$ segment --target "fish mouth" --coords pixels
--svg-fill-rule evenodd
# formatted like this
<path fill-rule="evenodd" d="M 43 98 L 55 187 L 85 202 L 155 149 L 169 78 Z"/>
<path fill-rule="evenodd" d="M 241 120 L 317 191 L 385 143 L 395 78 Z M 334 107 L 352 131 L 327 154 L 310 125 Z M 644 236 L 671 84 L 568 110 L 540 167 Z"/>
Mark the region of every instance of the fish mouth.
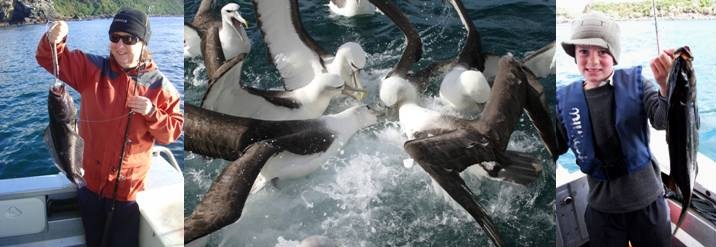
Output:
<path fill-rule="evenodd" d="M 693 56 L 690 50 L 689 46 L 683 46 L 675 51 L 674 53 L 675 57 L 679 57 L 679 56 L 686 60 L 692 61 L 693 60 Z"/>
<path fill-rule="evenodd" d="M 65 88 L 64 83 L 59 82 L 57 83 L 56 83 L 52 86 L 51 86 L 50 90 L 53 94 L 57 95 L 61 95 L 65 93 Z"/>

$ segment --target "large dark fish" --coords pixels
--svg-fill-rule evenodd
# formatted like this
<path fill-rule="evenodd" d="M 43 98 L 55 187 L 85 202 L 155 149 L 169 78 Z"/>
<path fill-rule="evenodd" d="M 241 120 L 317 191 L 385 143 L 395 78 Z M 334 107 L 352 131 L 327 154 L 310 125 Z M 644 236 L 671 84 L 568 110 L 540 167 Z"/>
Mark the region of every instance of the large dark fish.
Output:
<path fill-rule="evenodd" d="M 77 132 L 77 111 L 72 98 L 63 85 L 55 86 L 49 90 L 48 101 L 48 109 L 50 121 L 49 126 L 45 129 L 44 139 L 53 158 L 55 164 L 67 177 L 70 181 L 79 186 L 86 184 L 82 176 L 82 157 L 84 144 L 82 139 Z"/>
<path fill-rule="evenodd" d="M 682 211 L 676 225 L 674 235 L 682 223 L 691 202 L 693 188 L 698 170 L 697 159 L 699 118 L 696 103 L 696 80 L 692 64 L 693 57 L 688 46 L 684 46 L 675 52 L 675 57 L 668 80 L 669 91 L 668 96 L 668 110 L 667 114 L 668 122 L 666 130 L 666 140 L 668 144 L 670 163 L 670 179 L 666 182 L 672 190 L 680 193 L 683 200 Z"/>

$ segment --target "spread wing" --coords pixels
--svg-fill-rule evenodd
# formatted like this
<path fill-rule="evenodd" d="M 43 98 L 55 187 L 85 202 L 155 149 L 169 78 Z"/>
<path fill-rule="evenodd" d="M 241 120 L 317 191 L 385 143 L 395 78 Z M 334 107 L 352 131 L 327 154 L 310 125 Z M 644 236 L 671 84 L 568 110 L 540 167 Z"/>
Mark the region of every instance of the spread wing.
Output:
<path fill-rule="evenodd" d="M 272 61 L 275 65 L 284 81 L 285 88 L 291 90 L 304 86 L 313 79 L 314 75 L 325 69 L 323 59 L 329 57 L 328 53 L 323 50 L 308 34 L 303 27 L 300 16 L 297 0 L 264 0 L 256 1 L 254 3 L 259 27 L 262 31 L 264 40 L 268 48 Z"/>
<path fill-rule="evenodd" d="M 251 144 L 240 158 L 228 165 L 214 181 L 209 190 L 201 201 L 196 207 L 190 216 L 184 220 L 184 241 L 187 243 L 206 235 L 234 222 L 240 218 L 242 210 L 255 180 L 261 170 L 269 158 L 281 150 L 280 148 L 271 144 L 269 140 Z"/>

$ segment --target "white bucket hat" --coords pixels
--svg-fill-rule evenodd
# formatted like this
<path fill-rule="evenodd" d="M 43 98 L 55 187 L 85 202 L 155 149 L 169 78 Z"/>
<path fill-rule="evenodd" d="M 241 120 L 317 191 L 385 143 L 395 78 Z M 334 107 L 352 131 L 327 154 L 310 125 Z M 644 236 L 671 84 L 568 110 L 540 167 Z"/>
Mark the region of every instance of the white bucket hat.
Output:
<path fill-rule="evenodd" d="M 566 53 L 575 58 L 575 45 L 588 45 L 601 47 L 607 49 L 614 59 L 615 66 L 620 56 L 619 25 L 605 15 L 599 12 L 592 12 L 584 15 L 579 19 L 575 20 L 572 24 L 572 35 L 570 40 L 564 41 L 561 44 Z"/>

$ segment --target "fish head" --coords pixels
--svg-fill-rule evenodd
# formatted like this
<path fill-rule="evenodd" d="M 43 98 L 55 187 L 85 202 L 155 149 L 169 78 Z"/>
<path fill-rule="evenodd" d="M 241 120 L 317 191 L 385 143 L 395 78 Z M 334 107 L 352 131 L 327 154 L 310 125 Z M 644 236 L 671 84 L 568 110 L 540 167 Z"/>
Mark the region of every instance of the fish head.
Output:
<path fill-rule="evenodd" d="M 66 89 L 64 85 L 56 87 L 51 87 L 48 97 L 48 110 L 51 114 L 50 115 L 50 120 L 56 122 L 67 123 L 71 122 L 76 119 L 76 108 L 74 104 L 73 99 L 70 95 Z"/>
<path fill-rule="evenodd" d="M 674 62 L 670 74 L 668 83 L 669 91 L 669 98 L 677 97 L 684 102 L 688 100 L 695 103 L 696 97 L 696 78 L 692 62 L 694 58 L 693 55 L 688 46 L 684 46 L 674 51 Z M 673 93 L 680 94 L 686 94 L 684 95 L 674 96 Z"/>
<path fill-rule="evenodd" d="M 684 46 L 679 48 L 674 52 L 675 56 L 681 57 L 686 60 L 690 60 L 689 61 L 693 60 L 693 56 L 690 50 L 689 46 Z"/>

